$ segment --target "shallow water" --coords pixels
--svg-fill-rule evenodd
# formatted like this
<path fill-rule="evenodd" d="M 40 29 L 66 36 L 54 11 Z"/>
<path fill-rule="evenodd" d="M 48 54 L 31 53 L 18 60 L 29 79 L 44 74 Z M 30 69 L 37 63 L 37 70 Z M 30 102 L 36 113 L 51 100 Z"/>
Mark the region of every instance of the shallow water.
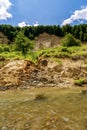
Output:
<path fill-rule="evenodd" d="M 67 89 L 49 88 L 43 88 L 39 89 L 21 90 L 12 90 L 1 92 L 0 93 L 0 130 L 87 130 L 87 94 L 85 94 L 81 93 L 79 88 L 77 89 Z M 38 94 L 44 94 L 42 95 L 46 97 L 45 98 L 37 100 L 36 99 L 36 98 Z"/>

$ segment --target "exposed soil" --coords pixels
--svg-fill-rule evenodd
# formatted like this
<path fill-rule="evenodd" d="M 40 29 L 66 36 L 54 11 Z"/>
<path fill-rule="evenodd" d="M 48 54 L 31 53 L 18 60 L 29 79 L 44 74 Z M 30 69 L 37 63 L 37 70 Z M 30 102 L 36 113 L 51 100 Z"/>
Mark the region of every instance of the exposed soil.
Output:
<path fill-rule="evenodd" d="M 53 86 L 60 87 L 68 87 L 75 86 L 74 83 L 75 80 L 77 79 L 84 78 L 85 80 L 85 84 L 82 86 L 85 86 L 87 82 L 87 66 L 84 62 L 84 60 L 79 60 L 63 59 L 63 58 L 55 60 L 56 59 L 48 58 L 44 58 L 39 60 L 37 65 L 36 66 L 33 62 L 26 60 L 8 60 L 2 61 L 5 63 L 1 66 L 0 71 L 0 90 L 12 89 L 17 88 L 29 88 L 33 86 L 36 87 L 55 87 Z"/>
<path fill-rule="evenodd" d="M 56 37 L 58 36 L 47 34 L 48 33 L 43 33 L 39 35 L 35 40 L 36 43 L 35 50 L 47 48 L 51 47 L 49 48 L 53 47 L 58 46 L 60 43 L 62 39 L 61 37 Z"/>
<path fill-rule="evenodd" d="M 7 36 L 4 35 L 4 33 L 0 32 L 0 44 L 5 43 L 3 44 L 8 44 L 10 42 L 7 37 Z"/>

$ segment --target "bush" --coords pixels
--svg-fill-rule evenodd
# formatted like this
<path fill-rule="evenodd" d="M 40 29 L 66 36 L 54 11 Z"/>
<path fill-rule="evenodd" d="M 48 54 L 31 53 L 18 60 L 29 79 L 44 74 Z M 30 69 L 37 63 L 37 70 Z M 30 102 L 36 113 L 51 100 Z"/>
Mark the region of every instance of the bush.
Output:
<path fill-rule="evenodd" d="M 85 79 L 81 78 L 79 79 L 74 81 L 74 84 L 80 86 L 81 86 L 85 83 Z"/>
<path fill-rule="evenodd" d="M 0 47 L 0 53 L 4 52 L 3 51 L 2 47 Z"/>
<path fill-rule="evenodd" d="M 67 47 L 76 46 L 80 46 L 81 45 L 81 41 L 75 38 L 74 37 L 72 34 L 67 34 L 62 41 L 61 45 L 62 43 L 62 45 Z"/>
<path fill-rule="evenodd" d="M 10 48 L 8 46 L 4 46 L 3 51 L 10 52 Z"/>
<path fill-rule="evenodd" d="M 62 47 L 61 50 L 63 52 L 69 52 L 67 47 Z"/>

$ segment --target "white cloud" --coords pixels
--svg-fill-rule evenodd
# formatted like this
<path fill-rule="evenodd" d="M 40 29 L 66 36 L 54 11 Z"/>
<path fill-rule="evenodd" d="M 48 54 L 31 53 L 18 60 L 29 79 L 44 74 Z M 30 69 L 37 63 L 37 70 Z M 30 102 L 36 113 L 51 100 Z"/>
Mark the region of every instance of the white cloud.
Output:
<path fill-rule="evenodd" d="M 33 24 L 31 25 L 27 23 L 24 21 L 17 24 L 19 25 L 17 26 L 21 27 L 30 26 L 34 26 L 35 27 L 39 25 L 38 21 L 37 21 Z"/>
<path fill-rule="evenodd" d="M 39 24 L 37 20 L 33 25 L 34 27 L 39 26 Z"/>
<path fill-rule="evenodd" d="M 72 22 L 81 20 L 82 21 L 87 20 L 87 6 L 80 9 L 81 10 L 77 10 L 69 17 L 71 18 L 65 19 L 62 23 L 62 27 L 64 25 L 74 23 Z"/>
<path fill-rule="evenodd" d="M 10 1 L 8 0 L 0 0 L 0 20 L 7 20 L 7 18 L 12 18 L 12 14 L 8 12 L 8 10 L 11 6 L 12 5 Z"/>
<path fill-rule="evenodd" d="M 27 23 L 23 21 L 23 22 L 18 23 L 19 28 L 20 27 L 30 26 L 32 26 Z"/>

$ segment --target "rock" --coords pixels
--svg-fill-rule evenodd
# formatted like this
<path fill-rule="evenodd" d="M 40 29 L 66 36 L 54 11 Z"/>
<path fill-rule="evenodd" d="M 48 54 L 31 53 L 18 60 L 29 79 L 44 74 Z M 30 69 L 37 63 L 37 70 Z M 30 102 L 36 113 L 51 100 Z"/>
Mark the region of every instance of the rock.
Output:
<path fill-rule="evenodd" d="M 63 116 L 62 115 L 62 119 L 66 122 L 69 122 L 69 118 L 67 118 Z"/>
<path fill-rule="evenodd" d="M 8 130 L 8 127 L 3 126 L 1 130 Z"/>
<path fill-rule="evenodd" d="M 5 61 L 5 58 L 4 57 L 0 57 L 0 61 Z"/>
<path fill-rule="evenodd" d="M 87 90 L 81 90 L 82 95 L 83 94 L 87 94 Z"/>

